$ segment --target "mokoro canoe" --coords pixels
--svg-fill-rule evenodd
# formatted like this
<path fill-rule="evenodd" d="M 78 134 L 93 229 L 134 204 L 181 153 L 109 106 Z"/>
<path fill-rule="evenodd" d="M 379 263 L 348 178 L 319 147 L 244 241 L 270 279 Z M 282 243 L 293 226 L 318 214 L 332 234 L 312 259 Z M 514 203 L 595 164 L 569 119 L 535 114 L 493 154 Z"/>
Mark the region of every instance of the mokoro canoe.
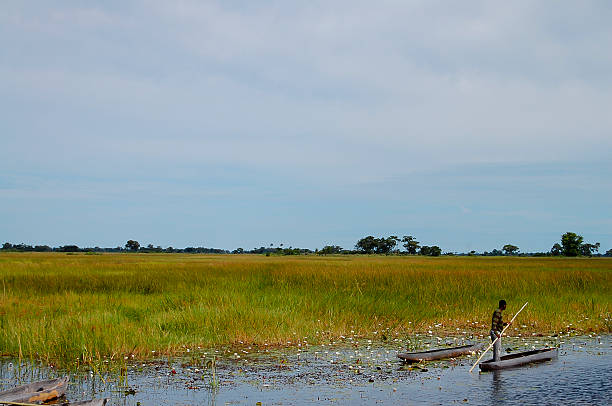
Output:
<path fill-rule="evenodd" d="M 486 344 L 480 343 L 478 344 L 473 344 L 456 347 L 441 349 L 437 349 L 426 351 L 410 353 L 401 353 L 396 356 L 406 362 L 414 362 L 436 360 L 447 358 L 453 358 L 473 353 L 483 348 Z"/>
<path fill-rule="evenodd" d="M 70 401 L 69 406 L 103 406 L 107 403 L 107 399 L 95 399 L 93 400 L 75 402 L 71 402 Z"/>
<path fill-rule="evenodd" d="M 524 365 L 529 363 L 547 361 L 558 357 L 558 348 L 544 348 L 546 349 L 535 350 L 502 356 L 500 361 L 494 362 L 492 359 L 479 364 L 479 368 L 483 371 L 489 371 L 510 368 Z"/>
<path fill-rule="evenodd" d="M 12 402 L 36 404 L 41 404 L 62 397 L 65 393 L 69 378 L 67 377 L 60 378 L 36 382 L 26 385 L 22 385 L 6 391 L 0 392 L 0 402 Z"/>

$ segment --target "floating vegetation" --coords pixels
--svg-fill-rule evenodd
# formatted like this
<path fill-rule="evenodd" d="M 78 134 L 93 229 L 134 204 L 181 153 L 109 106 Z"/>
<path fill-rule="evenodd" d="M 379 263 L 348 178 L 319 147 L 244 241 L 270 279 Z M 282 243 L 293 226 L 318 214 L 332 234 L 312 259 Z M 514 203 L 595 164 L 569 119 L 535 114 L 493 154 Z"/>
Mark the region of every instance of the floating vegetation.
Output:
<path fill-rule="evenodd" d="M 258 401 L 269 405 L 274 399 L 285 404 L 304 404 L 319 397 L 345 399 L 353 394 L 374 397 L 398 393 L 397 403 L 409 394 L 411 399 L 415 396 L 423 403 L 427 403 L 427 396 L 434 396 L 439 400 L 438 393 L 444 393 L 445 404 L 470 394 L 470 402 L 485 403 L 496 377 L 492 373 L 476 378 L 467 372 L 474 360 L 466 357 L 404 365 L 396 357 L 397 353 L 405 350 L 404 343 L 360 341 L 356 348 L 350 341 L 357 336 L 345 336 L 345 340 L 324 345 L 309 345 L 307 349 L 295 346 L 269 348 L 247 344 L 210 349 L 187 347 L 172 357 L 162 357 L 144 362 L 131 360 L 125 363 L 129 386 L 119 385 L 110 372 L 104 375 L 105 381 L 99 376 L 91 376 L 83 371 L 72 375 L 69 398 L 109 397 L 112 405 L 166 404 L 206 404 L 207 399 L 223 404 L 241 399 L 252 404 Z M 569 337 L 564 345 L 558 337 L 547 336 L 539 338 L 512 337 L 504 340 L 503 347 L 524 351 L 533 347 L 560 347 L 560 358 L 558 362 L 526 368 L 525 373 L 541 377 L 558 391 L 558 379 L 547 379 L 553 376 L 566 377 L 570 373 L 583 378 L 586 370 L 594 368 L 605 378 L 609 377 L 610 335 Z M 30 365 L 25 361 L 20 370 L 30 372 L 24 379 L 24 383 L 65 374 L 60 369 Z M 0 383 L 5 383 L 4 389 L 16 384 L 17 366 L 13 363 L 0 363 Z M 605 398 L 606 393 L 582 381 L 570 398 L 576 400 L 586 392 L 593 401 Z M 438 339 L 421 335 L 418 339 L 410 338 L 414 345 L 423 348 L 437 345 Z M 512 379 L 512 391 L 525 391 L 525 381 L 518 383 Z M 475 385 L 485 390 L 472 391 L 468 389 Z M 482 392 L 484 397 L 477 400 L 472 397 Z M 213 375 L 216 384 L 211 386 Z M 528 393 L 531 400 L 535 394 Z"/>

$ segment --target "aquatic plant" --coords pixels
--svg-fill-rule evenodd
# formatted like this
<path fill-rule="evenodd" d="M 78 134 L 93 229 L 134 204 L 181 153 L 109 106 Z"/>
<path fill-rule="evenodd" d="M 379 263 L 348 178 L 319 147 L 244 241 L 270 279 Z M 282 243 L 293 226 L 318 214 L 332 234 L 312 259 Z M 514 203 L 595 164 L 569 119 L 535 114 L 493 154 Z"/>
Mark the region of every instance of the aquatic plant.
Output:
<path fill-rule="evenodd" d="M 61 253 L 0 253 L 0 346 L 4 355 L 41 360 L 66 366 L 87 365 L 93 370 L 130 358 L 144 359 L 183 352 L 186 345 L 207 347 L 241 343 L 279 345 L 296 345 L 305 336 L 310 343 L 325 342 L 354 331 L 355 335 L 380 340 L 431 332 L 437 335 L 487 331 L 492 310 L 500 298 L 508 300 L 510 313 L 526 301 L 531 302 L 509 334 L 552 333 L 562 331 L 609 332 L 612 260 L 605 258 L 546 258 L 325 256 L 300 256 L 141 254 L 68 255 Z"/>

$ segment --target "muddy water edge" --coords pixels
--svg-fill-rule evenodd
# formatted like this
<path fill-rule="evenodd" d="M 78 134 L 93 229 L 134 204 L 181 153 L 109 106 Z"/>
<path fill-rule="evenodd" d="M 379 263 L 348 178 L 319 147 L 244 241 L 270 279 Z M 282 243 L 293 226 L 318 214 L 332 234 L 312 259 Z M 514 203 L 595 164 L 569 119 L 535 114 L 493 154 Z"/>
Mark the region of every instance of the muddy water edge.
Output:
<path fill-rule="evenodd" d="M 503 349 L 508 353 L 553 346 L 559 347 L 559 359 L 505 371 L 484 373 L 468 372 L 476 357 L 469 357 L 410 365 L 401 363 L 397 356 L 398 352 L 453 346 L 485 339 L 478 337 L 438 337 L 428 334 L 406 339 L 371 340 L 355 337 L 341 337 L 324 345 L 312 346 L 302 340 L 282 348 L 243 346 L 216 349 L 186 348 L 182 356 L 142 362 L 127 360 L 127 367 L 119 375 L 101 375 L 91 369 L 72 374 L 67 399 L 72 401 L 107 396 L 110 405 L 216 405 L 259 404 L 265 405 L 336 404 L 553 404 L 561 402 L 575 404 L 610 404 L 612 400 L 612 335 L 521 337 L 505 338 Z M 65 371 L 10 359 L 2 359 L 0 366 L 0 389 L 5 390 L 16 385 L 62 375 Z"/>

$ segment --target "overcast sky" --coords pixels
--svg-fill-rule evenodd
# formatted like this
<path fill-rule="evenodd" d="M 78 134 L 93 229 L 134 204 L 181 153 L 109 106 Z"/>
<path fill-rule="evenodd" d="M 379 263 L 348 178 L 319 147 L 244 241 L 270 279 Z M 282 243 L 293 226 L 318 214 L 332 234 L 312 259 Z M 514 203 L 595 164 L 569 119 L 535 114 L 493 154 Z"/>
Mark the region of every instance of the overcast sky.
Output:
<path fill-rule="evenodd" d="M 423 244 L 438 244 L 444 251 L 491 250 L 511 242 L 524 251 L 546 251 L 567 231 L 577 232 L 606 250 L 612 248 L 612 6 L 609 1 L 261 1 L 74 1 L 44 2 L 4 0 L 0 6 L 0 240 L 15 243 L 117 247 L 134 238 L 144 245 L 252 248 L 273 243 L 314 249 L 333 243 L 349 249 L 362 236 L 413 235 Z"/>

